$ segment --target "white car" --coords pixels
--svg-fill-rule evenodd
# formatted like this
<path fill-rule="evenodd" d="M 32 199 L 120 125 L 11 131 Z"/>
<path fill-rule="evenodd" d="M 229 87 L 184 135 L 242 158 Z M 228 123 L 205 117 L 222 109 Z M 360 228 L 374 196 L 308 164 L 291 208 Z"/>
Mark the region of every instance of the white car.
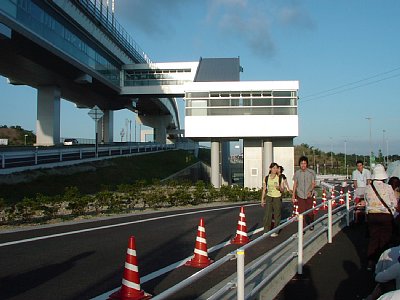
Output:
<path fill-rule="evenodd" d="M 76 139 L 70 138 L 66 138 L 68 139 L 65 139 L 63 144 L 67 146 L 76 145 L 78 144 L 78 141 Z"/>

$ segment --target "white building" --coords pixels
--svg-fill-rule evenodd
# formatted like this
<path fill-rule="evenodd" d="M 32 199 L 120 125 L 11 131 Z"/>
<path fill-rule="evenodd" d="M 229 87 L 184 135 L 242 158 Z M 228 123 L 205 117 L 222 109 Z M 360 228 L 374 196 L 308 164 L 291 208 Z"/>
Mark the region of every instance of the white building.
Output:
<path fill-rule="evenodd" d="M 284 167 L 287 177 L 292 178 L 294 171 L 294 153 L 293 140 L 298 134 L 298 124 L 297 105 L 299 81 L 224 81 L 222 82 L 195 82 L 185 85 L 186 112 L 185 117 L 185 136 L 196 140 L 211 141 L 211 181 L 214 186 L 218 187 L 222 184 L 230 181 L 224 176 L 223 167 L 223 159 L 226 154 L 223 150 L 222 142 L 243 139 L 244 155 L 244 186 L 250 188 L 261 188 L 264 176 L 268 173 L 270 162 L 276 162 Z"/>

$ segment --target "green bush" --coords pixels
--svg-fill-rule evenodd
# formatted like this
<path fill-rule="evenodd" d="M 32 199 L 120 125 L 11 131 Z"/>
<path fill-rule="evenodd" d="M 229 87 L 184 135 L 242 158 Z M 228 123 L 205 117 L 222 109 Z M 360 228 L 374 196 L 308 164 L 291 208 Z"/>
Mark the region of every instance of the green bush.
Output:
<path fill-rule="evenodd" d="M 211 203 L 217 201 L 258 201 L 261 196 L 261 190 L 244 188 L 237 186 L 223 186 L 219 189 L 214 188 L 211 184 L 199 181 L 193 185 L 188 181 L 179 181 L 174 180 L 162 183 L 159 179 L 153 179 L 150 186 L 146 180 L 139 180 L 132 183 L 119 184 L 114 191 L 108 190 L 109 186 L 103 185 L 102 190 L 92 195 L 82 195 L 77 186 L 69 186 L 64 189 L 64 193 L 60 195 L 50 196 L 38 193 L 32 198 L 26 197 L 21 201 L 14 205 L 8 206 L 3 198 L 0 198 L 0 222 L 5 223 L 13 223 L 11 222 L 23 223 L 35 221 L 44 221 L 60 217 L 64 211 L 60 211 L 61 207 L 65 207 L 71 211 L 71 216 L 63 216 L 61 217 L 81 216 L 90 213 L 99 214 L 104 212 L 117 213 L 124 211 L 130 211 L 136 208 L 139 203 L 143 205 L 142 209 L 149 208 L 156 209 L 167 206 L 174 207 L 178 206 L 197 205 L 204 203 Z"/>

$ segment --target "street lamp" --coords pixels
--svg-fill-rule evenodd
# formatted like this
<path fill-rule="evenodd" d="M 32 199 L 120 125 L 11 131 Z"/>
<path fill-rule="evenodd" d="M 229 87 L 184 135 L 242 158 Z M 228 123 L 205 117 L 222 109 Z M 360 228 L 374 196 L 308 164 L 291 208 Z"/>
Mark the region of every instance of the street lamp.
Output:
<path fill-rule="evenodd" d="M 370 117 L 366 117 L 367 121 L 368 119 L 369 125 L 369 146 L 370 150 L 369 154 L 370 162 L 370 166 L 371 168 L 372 156 L 372 139 L 371 126 L 371 122 L 372 118 Z"/>
<path fill-rule="evenodd" d="M 348 177 L 347 161 L 347 142 L 348 141 L 344 140 L 344 162 L 346 174 L 346 180 Z"/>
<path fill-rule="evenodd" d="M 331 145 L 331 161 L 332 175 L 333 173 L 333 146 L 332 137 L 330 137 Z"/>
<path fill-rule="evenodd" d="M 383 130 L 383 137 L 381 151 L 382 151 L 383 161 L 384 166 L 387 166 L 387 158 L 385 159 L 384 151 L 383 148 L 384 150 L 385 138 L 385 134 L 386 130 Z"/>

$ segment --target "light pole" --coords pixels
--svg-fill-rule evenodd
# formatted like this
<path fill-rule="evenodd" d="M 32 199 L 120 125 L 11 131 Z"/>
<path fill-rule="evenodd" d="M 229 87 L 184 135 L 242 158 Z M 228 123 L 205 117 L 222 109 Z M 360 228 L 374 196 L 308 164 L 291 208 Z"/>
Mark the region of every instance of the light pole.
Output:
<path fill-rule="evenodd" d="M 333 146 L 332 137 L 330 137 L 331 145 L 331 163 L 332 175 L 333 173 Z"/>
<path fill-rule="evenodd" d="M 348 178 L 347 163 L 347 142 L 348 141 L 344 140 L 344 163 L 346 174 L 346 179 Z"/>
<path fill-rule="evenodd" d="M 386 160 L 387 166 L 389 162 L 388 147 L 388 138 L 386 138 Z"/>
<path fill-rule="evenodd" d="M 383 165 L 387 167 L 387 158 L 385 159 L 384 151 L 383 148 L 384 150 L 385 138 L 385 134 L 386 130 L 383 130 L 383 136 L 382 145 L 381 149 L 383 158 Z"/>
<path fill-rule="evenodd" d="M 372 118 L 370 117 L 366 117 L 367 121 L 368 119 L 369 125 L 369 146 L 370 150 L 369 152 L 370 164 L 369 162 L 370 166 L 371 168 L 372 156 L 372 137 L 371 126 L 371 122 Z"/>

